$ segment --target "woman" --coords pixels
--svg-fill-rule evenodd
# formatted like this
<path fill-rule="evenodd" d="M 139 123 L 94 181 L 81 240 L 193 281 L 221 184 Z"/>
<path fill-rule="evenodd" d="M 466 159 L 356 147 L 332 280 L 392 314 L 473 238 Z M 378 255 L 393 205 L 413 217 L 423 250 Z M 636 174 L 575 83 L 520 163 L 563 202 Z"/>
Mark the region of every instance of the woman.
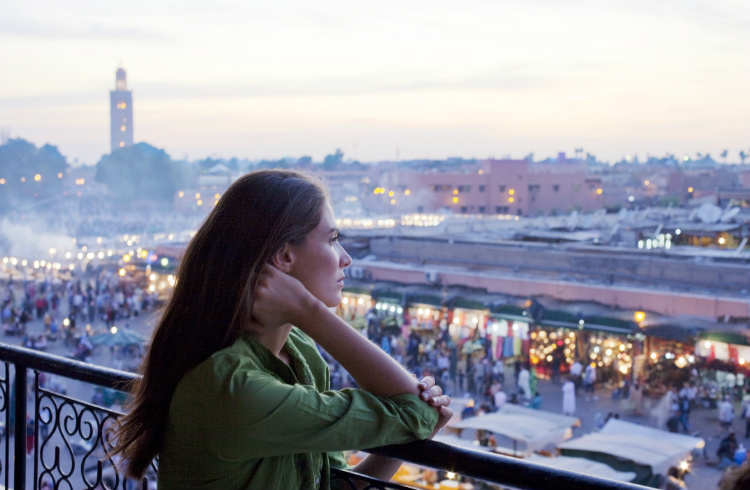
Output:
<path fill-rule="evenodd" d="M 116 432 L 118 454 L 128 475 L 139 477 L 159 454 L 158 489 L 251 489 L 329 488 L 329 467 L 344 467 L 342 450 L 362 449 L 432 437 L 450 418 L 449 400 L 429 378 L 420 383 L 392 359 L 329 310 L 340 302 L 346 269 L 352 260 L 341 246 L 327 191 L 315 177 L 291 171 L 269 170 L 249 173 L 230 186 L 194 237 L 183 256 L 173 294 L 155 330 L 142 368 L 143 378 L 132 387 L 133 399 Z M 315 341 L 353 376 L 362 390 L 329 391 L 329 368 L 316 349 Z M 397 470 L 399 462 L 371 455 L 356 466 L 355 471 L 387 480 Z"/>

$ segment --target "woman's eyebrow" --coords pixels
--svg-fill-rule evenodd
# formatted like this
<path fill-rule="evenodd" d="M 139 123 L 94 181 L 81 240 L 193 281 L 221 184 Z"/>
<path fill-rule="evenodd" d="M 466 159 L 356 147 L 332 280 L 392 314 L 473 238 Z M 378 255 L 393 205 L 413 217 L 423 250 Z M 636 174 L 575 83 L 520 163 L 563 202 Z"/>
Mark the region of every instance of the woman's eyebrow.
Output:
<path fill-rule="evenodd" d="M 330 234 L 333 233 L 339 233 L 340 230 L 336 227 L 329 229 L 328 233 Z"/>

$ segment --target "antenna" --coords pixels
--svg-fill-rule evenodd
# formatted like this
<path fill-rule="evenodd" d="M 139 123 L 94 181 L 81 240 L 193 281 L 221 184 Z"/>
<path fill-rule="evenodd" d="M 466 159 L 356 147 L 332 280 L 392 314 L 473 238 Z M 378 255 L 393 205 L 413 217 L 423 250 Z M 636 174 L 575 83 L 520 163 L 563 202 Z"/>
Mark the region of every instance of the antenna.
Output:
<path fill-rule="evenodd" d="M 696 215 L 700 221 L 706 224 L 710 224 L 717 223 L 722 216 L 722 211 L 719 207 L 709 203 L 703 203 L 698 209 Z"/>
<path fill-rule="evenodd" d="M 727 223 L 731 221 L 740 211 L 740 207 L 731 207 L 733 208 L 728 208 L 722 215 L 720 219 L 721 223 Z"/>

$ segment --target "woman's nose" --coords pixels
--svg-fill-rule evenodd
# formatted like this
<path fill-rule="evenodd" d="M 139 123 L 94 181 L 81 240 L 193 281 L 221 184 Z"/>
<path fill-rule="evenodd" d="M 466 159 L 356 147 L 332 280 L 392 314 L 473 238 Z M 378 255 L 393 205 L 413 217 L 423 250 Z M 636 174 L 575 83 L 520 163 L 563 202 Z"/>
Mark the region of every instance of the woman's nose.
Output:
<path fill-rule="evenodd" d="M 341 249 L 342 254 L 340 258 L 340 262 L 343 268 L 350 266 L 352 262 L 352 258 L 351 257 L 342 246 Z"/>

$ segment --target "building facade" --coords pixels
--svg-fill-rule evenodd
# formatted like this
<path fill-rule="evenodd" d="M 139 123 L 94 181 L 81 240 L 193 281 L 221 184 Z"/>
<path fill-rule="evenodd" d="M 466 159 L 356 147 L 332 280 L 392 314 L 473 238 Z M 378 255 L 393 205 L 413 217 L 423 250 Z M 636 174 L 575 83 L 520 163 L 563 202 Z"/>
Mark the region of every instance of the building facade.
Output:
<path fill-rule="evenodd" d="M 530 216 L 549 214 L 567 214 L 574 210 L 589 212 L 603 207 L 603 193 L 600 180 L 587 175 L 585 162 L 565 160 L 553 163 L 532 163 L 526 160 L 493 160 L 485 160 L 476 165 L 452 171 L 421 171 L 398 169 L 385 172 L 379 176 L 379 187 L 367 199 L 366 207 L 372 210 L 388 210 L 409 213 L 428 213 L 445 210 L 463 214 Z"/>
<path fill-rule="evenodd" d="M 124 69 L 120 68 L 116 72 L 116 90 L 110 91 L 111 127 L 111 151 L 121 148 L 128 147 L 133 145 L 133 122 L 132 91 L 127 90 L 126 73 Z"/>

